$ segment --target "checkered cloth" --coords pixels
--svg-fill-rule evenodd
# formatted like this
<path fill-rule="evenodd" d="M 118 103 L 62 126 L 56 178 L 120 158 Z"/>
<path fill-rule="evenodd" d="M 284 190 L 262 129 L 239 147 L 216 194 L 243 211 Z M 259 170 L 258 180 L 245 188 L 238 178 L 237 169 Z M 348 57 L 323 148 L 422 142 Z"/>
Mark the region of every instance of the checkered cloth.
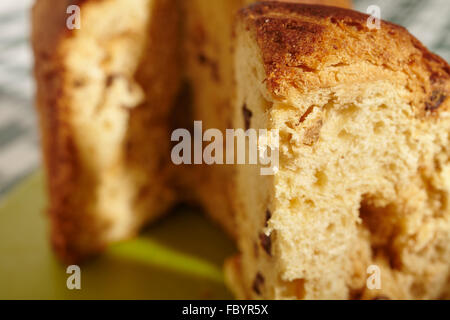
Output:
<path fill-rule="evenodd" d="M 31 75 L 32 58 L 28 42 L 29 34 L 29 9 L 33 0 L 0 0 L 0 7 L 0 196 L 21 179 L 37 168 L 40 162 L 39 143 L 35 116 L 33 108 L 33 83 Z"/>
<path fill-rule="evenodd" d="M 35 115 L 33 107 L 33 83 L 31 74 L 32 58 L 28 42 L 29 36 L 29 9 L 33 0 L 0 0 L 0 7 L 0 197 L 18 181 L 36 169 L 40 163 L 39 143 Z M 450 62 L 450 0 L 353 0 L 358 11 L 367 12 L 368 6 L 377 5 L 381 10 L 381 18 L 405 26 L 427 46 Z"/>

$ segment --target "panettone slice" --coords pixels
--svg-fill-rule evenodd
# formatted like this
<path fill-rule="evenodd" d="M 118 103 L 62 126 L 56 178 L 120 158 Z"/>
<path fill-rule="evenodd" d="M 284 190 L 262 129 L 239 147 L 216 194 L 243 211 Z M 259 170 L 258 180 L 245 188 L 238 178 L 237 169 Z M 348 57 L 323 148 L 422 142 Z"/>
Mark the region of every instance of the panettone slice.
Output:
<path fill-rule="evenodd" d="M 258 299 L 433 299 L 441 297 L 448 282 L 450 259 L 450 67 L 443 59 L 431 53 L 404 28 L 382 21 L 379 29 L 368 27 L 369 16 L 354 11 L 322 6 L 264 2 L 251 6 L 240 12 L 236 25 L 235 48 L 236 100 L 234 104 L 234 127 L 279 131 L 279 168 L 273 176 L 261 176 L 259 166 L 237 166 L 236 200 L 240 257 L 228 264 L 231 281 L 242 297 Z"/>
<path fill-rule="evenodd" d="M 178 63 L 178 12 L 176 0 L 84 0 L 70 1 L 38 0 L 33 8 L 33 28 L 32 39 L 35 56 L 35 73 L 37 81 L 37 108 L 40 120 L 48 184 L 52 241 L 59 256 L 67 262 L 78 261 L 100 251 L 105 245 L 134 235 L 142 225 L 160 216 L 172 205 L 176 195 L 167 182 L 171 172 L 169 119 L 179 83 L 180 67 Z"/>

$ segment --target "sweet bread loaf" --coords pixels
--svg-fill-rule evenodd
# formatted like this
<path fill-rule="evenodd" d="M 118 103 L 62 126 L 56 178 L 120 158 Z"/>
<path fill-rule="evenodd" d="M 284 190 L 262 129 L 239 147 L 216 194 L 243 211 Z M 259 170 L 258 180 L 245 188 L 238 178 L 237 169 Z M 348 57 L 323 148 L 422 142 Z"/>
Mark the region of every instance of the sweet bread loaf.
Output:
<path fill-rule="evenodd" d="M 142 225 L 163 214 L 175 201 L 175 193 L 168 183 L 170 168 L 170 135 L 168 118 L 179 84 L 180 67 L 178 63 L 178 13 L 176 3 L 171 0 L 111 0 L 97 1 L 87 0 L 67 1 L 37 0 L 33 10 L 33 30 L 32 39 L 35 56 L 35 73 L 37 81 L 37 109 L 39 114 L 49 191 L 49 215 L 52 223 L 51 236 L 55 248 L 60 257 L 67 262 L 79 261 L 100 251 L 106 244 L 134 235 Z M 69 5 L 78 5 L 81 12 L 81 28 L 70 30 L 66 24 L 68 17 L 67 10 Z"/>
<path fill-rule="evenodd" d="M 262 2 L 242 10 L 237 21 L 235 46 L 236 94 L 233 127 L 275 129 L 279 131 L 279 170 L 274 176 L 261 176 L 258 166 L 237 166 L 236 200 L 240 256 L 228 262 L 227 269 L 235 290 L 243 298 L 272 299 L 436 299 L 443 295 L 448 282 L 450 261 L 450 67 L 443 59 L 431 53 L 403 28 L 383 21 L 380 29 L 369 29 L 367 25 L 368 16 L 349 10 L 321 6 Z M 381 277 L 373 287 L 368 281 L 372 275 Z M 243 108 L 250 110 L 251 119 L 245 119 Z"/>

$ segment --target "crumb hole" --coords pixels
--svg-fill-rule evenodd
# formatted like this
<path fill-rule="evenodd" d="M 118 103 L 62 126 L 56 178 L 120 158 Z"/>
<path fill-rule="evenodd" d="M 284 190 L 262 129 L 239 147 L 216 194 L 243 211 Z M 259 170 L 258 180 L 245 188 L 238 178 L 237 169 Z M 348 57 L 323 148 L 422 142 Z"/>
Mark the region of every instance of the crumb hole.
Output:
<path fill-rule="evenodd" d="M 285 287 L 287 291 L 286 293 L 290 296 L 294 297 L 299 300 L 305 299 L 306 295 L 306 291 L 305 286 L 306 282 L 305 279 L 298 279 L 288 282 L 283 282 L 285 283 Z"/>
<path fill-rule="evenodd" d="M 350 104 L 341 110 L 342 115 L 346 117 L 350 117 L 356 114 L 360 111 L 359 107 L 353 104 Z"/>
<path fill-rule="evenodd" d="M 315 173 L 316 182 L 315 185 L 320 188 L 322 188 L 326 186 L 328 182 L 328 178 L 324 171 L 323 171 L 320 170 Z"/>
<path fill-rule="evenodd" d="M 378 135 L 383 133 L 385 127 L 383 122 L 381 121 L 380 121 L 374 124 L 374 133 Z"/>
<path fill-rule="evenodd" d="M 370 232 L 370 238 L 373 258 L 384 259 L 390 266 L 393 269 L 399 270 L 401 267 L 400 257 L 395 246 L 395 240 L 399 232 L 401 218 L 397 209 L 394 204 L 383 207 L 375 206 L 376 200 L 372 197 L 365 196 L 361 203 L 360 210 L 360 217 L 362 221 L 362 225 Z"/>
<path fill-rule="evenodd" d="M 294 281 L 295 282 L 296 292 L 296 297 L 300 300 L 304 299 L 306 295 L 305 284 L 305 280 L 303 279 L 299 279 Z"/>
<path fill-rule="evenodd" d="M 313 207 L 311 208 L 315 207 L 315 205 L 314 201 L 313 201 L 309 199 L 305 201 L 305 204 L 308 206 Z"/>
<path fill-rule="evenodd" d="M 353 135 L 345 130 L 341 130 L 339 134 L 338 133 L 338 138 L 346 141 L 352 141 L 356 138 Z"/>
<path fill-rule="evenodd" d="M 290 202 L 290 208 L 294 210 L 296 210 L 301 204 L 298 198 L 293 198 L 295 199 L 291 199 Z"/>

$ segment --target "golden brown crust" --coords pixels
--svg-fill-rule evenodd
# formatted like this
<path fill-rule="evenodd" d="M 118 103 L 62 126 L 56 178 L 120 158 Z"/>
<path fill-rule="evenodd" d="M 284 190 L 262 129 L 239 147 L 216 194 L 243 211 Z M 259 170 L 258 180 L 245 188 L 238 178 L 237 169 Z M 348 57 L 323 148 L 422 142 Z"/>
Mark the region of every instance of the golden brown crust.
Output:
<path fill-rule="evenodd" d="M 351 10 L 324 6 L 274 2 L 261 2 L 250 6 L 240 12 L 240 18 L 246 28 L 252 30 L 260 47 L 267 74 L 267 86 L 276 96 L 286 96 L 286 86 L 293 86 L 304 92 L 312 88 L 325 88 L 339 84 L 341 80 L 336 77 L 318 78 L 317 72 L 325 69 L 364 63 L 381 68 L 394 73 L 404 73 L 408 81 L 407 85 L 417 96 L 417 104 L 425 106 L 422 111 L 448 110 L 450 102 L 450 67 L 443 59 L 431 53 L 404 28 L 381 20 L 380 29 L 369 29 L 367 22 L 370 16 Z"/>
<path fill-rule="evenodd" d="M 352 1 L 350 0 L 279 0 L 277 1 L 284 2 L 301 3 L 305 4 L 309 4 L 324 5 L 337 7 L 346 8 L 352 8 Z"/>
<path fill-rule="evenodd" d="M 91 252 L 82 252 L 78 246 L 79 233 L 82 223 L 76 216 L 76 211 L 82 208 L 76 208 L 76 201 L 73 197 L 77 183 L 81 178 L 81 167 L 77 156 L 78 152 L 74 139 L 74 133 L 69 123 L 69 110 L 66 98 L 64 94 L 64 75 L 65 71 L 59 49 L 61 42 L 71 36 L 71 31 L 66 27 L 67 7 L 72 4 L 81 5 L 89 0 L 64 1 L 38 0 L 33 7 L 32 16 L 32 42 L 35 58 L 35 66 L 34 70 L 37 84 L 36 105 L 39 115 L 45 162 L 48 177 L 49 207 L 48 211 L 52 224 L 51 240 L 58 255 L 67 263 L 75 262 L 100 249 L 93 244 Z"/>

